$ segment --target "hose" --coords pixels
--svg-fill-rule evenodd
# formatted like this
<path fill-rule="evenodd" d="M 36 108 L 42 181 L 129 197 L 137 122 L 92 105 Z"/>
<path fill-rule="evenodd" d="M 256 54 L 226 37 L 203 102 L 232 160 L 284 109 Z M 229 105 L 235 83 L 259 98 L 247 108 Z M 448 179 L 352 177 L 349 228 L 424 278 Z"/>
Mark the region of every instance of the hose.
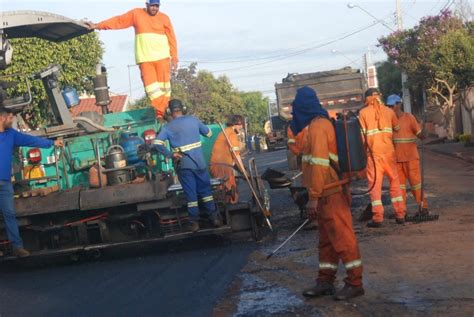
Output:
<path fill-rule="evenodd" d="M 96 123 L 90 119 L 85 117 L 76 117 L 72 120 L 76 123 L 80 122 L 78 123 L 84 122 L 103 132 L 115 132 L 115 129 L 105 127 Z"/>

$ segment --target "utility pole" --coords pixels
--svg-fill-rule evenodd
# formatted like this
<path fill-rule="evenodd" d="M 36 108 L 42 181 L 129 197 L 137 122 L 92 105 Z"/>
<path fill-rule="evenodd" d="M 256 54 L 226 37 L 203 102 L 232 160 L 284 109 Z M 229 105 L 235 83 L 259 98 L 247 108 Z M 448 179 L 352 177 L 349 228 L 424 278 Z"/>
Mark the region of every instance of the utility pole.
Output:
<path fill-rule="evenodd" d="M 402 93 L 403 97 L 403 101 L 404 111 L 408 113 L 412 112 L 410 93 L 409 89 L 407 86 L 408 77 L 405 71 L 402 70 L 401 75 Z M 397 26 L 399 31 L 403 31 L 403 25 L 400 0 L 396 0 L 396 10 Z"/>

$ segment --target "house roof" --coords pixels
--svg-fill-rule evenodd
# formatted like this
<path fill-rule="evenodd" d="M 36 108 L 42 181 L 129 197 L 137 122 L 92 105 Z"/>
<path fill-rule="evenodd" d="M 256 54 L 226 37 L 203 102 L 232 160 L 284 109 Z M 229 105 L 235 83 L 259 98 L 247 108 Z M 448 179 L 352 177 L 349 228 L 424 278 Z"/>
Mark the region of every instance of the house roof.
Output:
<path fill-rule="evenodd" d="M 82 112 L 88 112 L 92 111 L 93 112 L 102 113 L 101 107 L 96 105 L 96 102 L 95 98 L 81 98 L 79 104 L 70 108 L 72 117 L 75 117 Z M 109 112 L 121 112 L 125 111 L 128 101 L 128 95 L 115 95 L 111 97 L 111 102 L 108 107 Z"/>

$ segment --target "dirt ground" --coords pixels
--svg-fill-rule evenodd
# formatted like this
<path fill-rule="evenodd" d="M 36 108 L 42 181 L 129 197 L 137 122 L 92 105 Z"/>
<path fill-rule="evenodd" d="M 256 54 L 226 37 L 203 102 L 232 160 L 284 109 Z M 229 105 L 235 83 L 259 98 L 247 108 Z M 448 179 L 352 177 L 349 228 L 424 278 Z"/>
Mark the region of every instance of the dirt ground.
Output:
<path fill-rule="evenodd" d="M 364 223 L 354 220 L 354 227 L 358 237 L 364 265 L 364 284 L 366 295 L 349 301 L 335 302 L 329 297 L 305 299 L 300 292 L 313 283 L 317 273 L 317 230 L 305 228 L 279 253 L 267 261 L 266 256 L 288 236 L 302 221 L 299 217 L 299 212 L 292 202 L 287 189 L 272 190 L 273 222 L 278 229 L 275 234 L 267 236 L 258 250 L 252 253 L 247 264 L 230 286 L 224 298 L 214 309 L 214 316 L 411 316 L 474 316 L 474 180 L 474 165 L 427 151 L 426 156 L 426 185 L 431 213 L 440 215 L 439 221 L 414 224 L 397 225 L 388 216 L 391 212 L 391 206 L 386 206 L 385 226 L 380 229 L 367 228 Z M 368 196 L 353 200 L 353 214 L 355 220 L 369 201 Z M 276 153 L 284 159 L 285 151 L 261 154 L 260 163 L 265 166 L 266 154 L 275 160 Z M 345 273 L 341 264 L 338 276 L 338 286 L 342 286 L 342 280 Z M 409 213 L 416 213 L 417 207 L 411 198 L 408 207 Z M 384 194 L 384 205 L 390 202 L 387 190 Z"/>

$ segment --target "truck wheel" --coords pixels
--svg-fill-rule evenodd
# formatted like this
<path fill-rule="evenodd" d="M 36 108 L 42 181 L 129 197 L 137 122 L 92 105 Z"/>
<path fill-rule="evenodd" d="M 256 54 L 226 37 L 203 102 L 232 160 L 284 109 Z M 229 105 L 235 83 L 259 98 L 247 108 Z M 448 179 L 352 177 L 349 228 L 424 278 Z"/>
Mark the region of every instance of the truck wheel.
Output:
<path fill-rule="evenodd" d="M 287 157 L 289 170 L 298 170 L 298 167 L 297 156 L 293 154 L 290 150 L 287 150 Z"/>

